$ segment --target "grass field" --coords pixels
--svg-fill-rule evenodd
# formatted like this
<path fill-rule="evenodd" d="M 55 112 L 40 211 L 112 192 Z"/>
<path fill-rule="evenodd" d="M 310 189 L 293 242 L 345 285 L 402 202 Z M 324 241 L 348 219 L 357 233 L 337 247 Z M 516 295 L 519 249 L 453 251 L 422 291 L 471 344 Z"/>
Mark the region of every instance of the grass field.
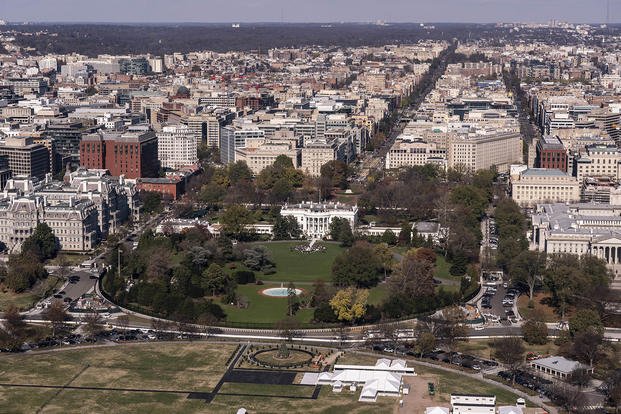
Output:
<path fill-rule="evenodd" d="M 309 242 L 297 241 L 295 242 L 285 242 L 257 243 L 266 247 L 270 253 L 271 258 L 276 264 L 276 273 L 269 275 L 263 275 L 257 276 L 266 281 L 303 282 L 311 283 L 319 278 L 329 282 L 331 275 L 331 269 L 334 259 L 345 249 L 334 243 L 319 242 L 327 248 L 324 252 L 306 253 L 291 251 L 291 247 Z"/>
<path fill-rule="evenodd" d="M 246 285 L 239 285 L 237 289 L 238 295 L 248 297 L 249 304 L 248 308 L 242 309 L 229 305 L 222 305 L 223 308 L 227 315 L 227 321 L 232 322 L 265 323 L 273 323 L 281 320 L 287 318 L 287 298 L 268 297 L 259 293 L 264 289 L 272 287 L 280 287 L 280 284 L 273 284 L 267 283 L 263 285 L 250 284 Z M 313 314 L 313 309 L 300 309 L 296 315 L 296 319 L 304 323 L 309 322 Z M 300 287 L 302 288 L 310 288 L 310 286 Z"/>
<path fill-rule="evenodd" d="M 185 343 L 169 344 L 142 344 L 91 348 L 32 354 L 10 355 L 0 355 L 0 382 L 15 384 L 62 385 L 101 387 L 106 388 L 136 388 L 148 390 L 211 391 L 226 369 L 225 363 L 236 346 L 227 344 Z M 68 412 L 136 412 L 167 413 L 174 407 L 176 412 L 198 412 L 206 410 L 204 402 L 186 399 L 187 394 L 86 390 L 70 390 L 42 389 L 0 387 L 0 412 L 27 413 L 35 412 L 45 404 L 43 412 L 57 413 Z"/>
<path fill-rule="evenodd" d="M 222 414 L 234 413 L 238 407 L 243 407 L 253 413 L 311 413 L 334 414 L 350 413 L 355 414 L 373 414 L 381 412 L 386 413 L 392 412 L 397 403 L 397 398 L 379 397 L 376 403 L 371 404 L 358 402 L 359 392 L 353 393 L 344 390 L 342 394 L 334 394 L 330 387 L 322 387 L 321 391 L 317 400 L 301 399 L 290 399 L 263 397 L 250 397 L 244 398 L 237 396 L 218 395 L 212 402 L 205 412 Z M 289 392 L 290 386 L 281 386 L 271 385 L 260 387 L 261 393 L 272 395 L 279 391 Z M 257 386 L 242 384 L 226 384 L 227 388 L 231 385 L 239 391 L 246 390 L 252 391 Z M 313 387 L 296 387 L 302 389 L 293 391 L 307 395 L 312 394 Z M 222 392 L 226 392 L 224 386 Z"/>
<path fill-rule="evenodd" d="M 555 322 L 559 321 L 560 317 L 555 311 L 555 309 L 542 302 L 543 302 L 551 296 L 547 293 L 538 292 L 534 295 L 533 300 L 534 309 L 528 307 L 529 300 L 528 295 L 521 295 L 518 299 L 518 308 L 520 315 L 527 320 L 534 312 L 538 312 L 543 317 L 546 322 Z M 571 312 L 567 312 L 566 318 L 570 318 Z"/>
<path fill-rule="evenodd" d="M 435 379 L 436 387 L 436 395 L 441 402 L 449 402 L 451 393 L 473 394 L 486 395 L 495 395 L 497 398 L 497 405 L 514 405 L 518 396 L 511 392 L 499 387 L 455 373 L 443 371 L 444 370 L 414 365 L 416 372 L 420 374 L 432 375 Z"/>
<path fill-rule="evenodd" d="M 189 391 L 210 392 L 225 371 L 227 359 L 237 346 L 231 344 L 195 342 L 183 343 L 137 344 L 15 355 L 11 354 L 0 354 L 0 382 L 14 384 L 63 385 L 105 388 L 100 390 L 72 389 L 19 388 L 0 386 L 0 412 L 15 413 L 124 413 L 147 412 L 153 414 L 176 412 L 189 413 L 233 413 L 241 406 L 254 413 L 356 413 L 361 414 L 392 411 L 398 401 L 393 398 L 380 398 L 376 404 L 363 404 L 358 402 L 358 393 L 333 394 L 330 387 L 323 387 L 317 400 L 310 400 L 314 387 L 287 385 L 267 385 L 224 383 L 219 392 L 244 395 L 218 395 L 209 405 L 202 400 L 189 400 L 186 393 L 162 392 L 155 391 Z M 288 399 L 283 396 L 304 397 L 300 399 Z M 140 389 L 145 391 L 132 391 L 128 389 Z"/>
<path fill-rule="evenodd" d="M 456 350 L 460 352 L 485 358 L 489 358 L 493 357 L 493 340 L 470 340 L 468 341 L 461 341 L 457 342 Z M 524 342 L 525 349 L 530 352 L 538 353 L 544 355 L 550 355 L 555 354 L 558 348 L 551 339 L 547 344 L 541 345 L 531 345 Z"/>
<path fill-rule="evenodd" d="M 32 288 L 32 289 L 22 293 L 15 293 L 5 289 L 0 284 L 0 313 L 10 305 L 16 305 L 19 309 L 24 310 L 31 308 L 36 302 L 51 292 L 51 290 L 60 285 L 60 281 L 58 277 L 54 276 L 50 276 L 46 279 L 41 281 Z"/>

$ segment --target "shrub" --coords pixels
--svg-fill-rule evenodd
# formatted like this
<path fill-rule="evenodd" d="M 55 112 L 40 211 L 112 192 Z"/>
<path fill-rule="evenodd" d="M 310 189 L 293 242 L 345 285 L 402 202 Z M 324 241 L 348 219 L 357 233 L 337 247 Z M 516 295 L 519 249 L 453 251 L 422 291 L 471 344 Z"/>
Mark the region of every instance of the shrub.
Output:
<path fill-rule="evenodd" d="M 243 285 L 250 283 L 255 283 L 256 279 L 255 277 L 255 273 L 251 271 L 239 270 L 234 273 L 234 276 L 238 284 Z"/>

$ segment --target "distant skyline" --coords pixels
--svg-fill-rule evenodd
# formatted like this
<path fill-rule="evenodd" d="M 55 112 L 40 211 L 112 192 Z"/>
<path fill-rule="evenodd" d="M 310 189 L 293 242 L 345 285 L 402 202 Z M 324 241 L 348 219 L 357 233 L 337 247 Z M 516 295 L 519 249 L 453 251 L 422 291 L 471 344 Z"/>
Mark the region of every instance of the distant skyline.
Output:
<path fill-rule="evenodd" d="M 371 22 L 379 20 L 390 22 L 476 22 L 484 23 L 503 22 L 546 22 L 553 19 L 559 21 L 601 23 L 606 21 L 607 1 L 610 1 L 610 23 L 621 21 L 621 0 L 387 0 L 380 1 L 376 0 L 0 0 L 0 19 L 17 22 L 107 22 L 111 23 L 198 22 L 212 23 L 226 22 Z"/>

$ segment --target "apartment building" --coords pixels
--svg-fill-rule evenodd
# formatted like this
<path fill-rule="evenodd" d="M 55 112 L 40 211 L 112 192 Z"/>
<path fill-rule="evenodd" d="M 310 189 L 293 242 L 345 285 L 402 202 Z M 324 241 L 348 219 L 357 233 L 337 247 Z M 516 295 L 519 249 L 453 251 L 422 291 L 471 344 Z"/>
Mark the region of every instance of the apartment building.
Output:
<path fill-rule="evenodd" d="M 328 162 L 334 160 L 340 160 L 344 162 L 349 162 L 349 157 L 348 142 L 339 141 L 339 140 L 316 139 L 305 142 L 301 152 L 301 167 L 305 174 L 312 176 L 320 176 L 321 167 Z"/>

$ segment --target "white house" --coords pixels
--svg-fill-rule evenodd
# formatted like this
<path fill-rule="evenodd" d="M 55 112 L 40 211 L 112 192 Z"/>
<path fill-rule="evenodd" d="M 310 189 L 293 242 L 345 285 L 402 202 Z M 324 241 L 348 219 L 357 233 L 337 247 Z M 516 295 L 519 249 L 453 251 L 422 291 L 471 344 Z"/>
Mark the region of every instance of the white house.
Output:
<path fill-rule="evenodd" d="M 333 372 L 324 372 L 320 373 L 317 379 L 317 384 L 322 385 L 332 385 L 334 392 L 341 392 L 344 386 L 349 386 L 355 389 L 358 385 L 362 385 L 359 401 L 368 402 L 375 402 L 378 396 L 399 396 L 402 388 L 402 377 L 406 375 L 416 375 L 413 368 L 408 368 L 405 361 L 398 359 L 394 360 L 384 359 L 378 359 L 375 365 L 371 366 L 345 365 L 335 365 Z"/>
<path fill-rule="evenodd" d="M 496 395 L 480 395 L 458 394 L 451 394 L 451 402 L 452 414 L 495 414 Z"/>
<path fill-rule="evenodd" d="M 352 206 L 337 202 L 335 203 L 322 203 L 304 202 L 297 204 L 285 204 L 281 209 L 280 215 L 284 217 L 291 216 L 297 220 L 305 236 L 311 238 L 322 238 L 328 235 L 330 231 L 330 224 L 334 218 L 348 219 L 351 228 L 354 229 L 357 223 L 358 207 Z"/>

